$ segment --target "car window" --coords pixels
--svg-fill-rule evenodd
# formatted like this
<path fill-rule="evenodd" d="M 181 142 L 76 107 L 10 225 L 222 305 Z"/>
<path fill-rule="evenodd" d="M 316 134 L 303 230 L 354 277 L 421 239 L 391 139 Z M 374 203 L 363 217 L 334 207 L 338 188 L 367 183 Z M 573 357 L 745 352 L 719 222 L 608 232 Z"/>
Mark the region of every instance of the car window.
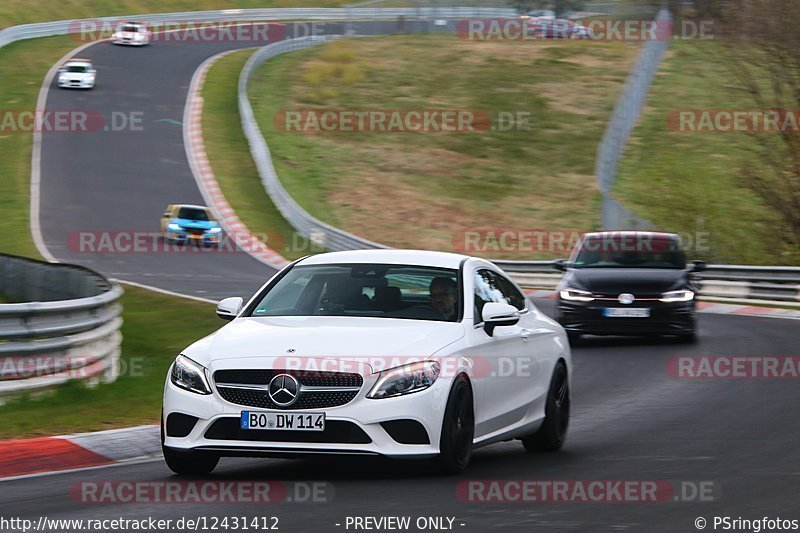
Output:
<path fill-rule="evenodd" d="M 505 302 L 502 292 L 498 289 L 494 272 L 487 269 L 481 269 L 476 272 L 474 280 L 475 319 L 475 323 L 482 323 L 482 310 L 485 303 L 492 302 Z"/>
<path fill-rule="evenodd" d="M 527 300 L 524 296 L 516 287 L 512 282 L 500 274 L 494 273 L 497 283 L 497 285 L 503 296 L 506 302 L 515 307 L 521 311 L 525 309 Z"/>
<path fill-rule="evenodd" d="M 462 314 L 457 270 L 422 266 L 374 264 L 332 264 L 328 265 L 297 265 L 260 297 L 248 316 L 342 316 L 377 317 L 445 321 L 459 321 Z"/>
<path fill-rule="evenodd" d="M 588 237 L 583 240 L 570 261 L 575 268 L 649 268 L 682 269 L 686 267 L 685 255 L 676 239 L 652 236 L 647 234 L 637 235 L 610 234 Z"/>
<path fill-rule="evenodd" d="M 208 221 L 209 217 L 207 211 L 203 209 L 195 208 L 183 207 L 179 210 L 177 218 L 199 221 Z"/>

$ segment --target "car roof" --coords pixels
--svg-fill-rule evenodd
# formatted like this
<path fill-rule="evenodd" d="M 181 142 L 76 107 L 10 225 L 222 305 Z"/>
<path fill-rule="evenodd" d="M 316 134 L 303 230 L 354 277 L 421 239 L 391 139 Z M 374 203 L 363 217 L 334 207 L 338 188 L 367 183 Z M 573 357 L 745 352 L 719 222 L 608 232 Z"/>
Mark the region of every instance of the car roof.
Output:
<path fill-rule="evenodd" d="M 66 61 L 64 65 L 86 66 L 91 66 L 91 61 L 87 59 L 73 58 Z"/>
<path fill-rule="evenodd" d="M 318 254 L 302 260 L 300 264 L 305 265 L 315 265 L 353 263 L 370 263 L 427 266 L 445 268 L 458 269 L 463 260 L 469 259 L 469 256 L 453 253 L 421 250 L 387 249 L 373 249 L 371 250 L 360 250 L 333 252 Z"/>
<path fill-rule="evenodd" d="M 192 208 L 205 210 L 210 211 L 210 209 L 206 206 L 191 204 L 171 204 L 172 207 L 177 208 Z"/>
<path fill-rule="evenodd" d="M 637 236 L 642 237 L 644 236 L 652 238 L 677 239 L 679 235 L 671 233 L 651 231 L 633 230 L 610 230 L 612 231 L 590 232 L 583 234 L 584 239 L 607 237 L 630 237 Z"/>

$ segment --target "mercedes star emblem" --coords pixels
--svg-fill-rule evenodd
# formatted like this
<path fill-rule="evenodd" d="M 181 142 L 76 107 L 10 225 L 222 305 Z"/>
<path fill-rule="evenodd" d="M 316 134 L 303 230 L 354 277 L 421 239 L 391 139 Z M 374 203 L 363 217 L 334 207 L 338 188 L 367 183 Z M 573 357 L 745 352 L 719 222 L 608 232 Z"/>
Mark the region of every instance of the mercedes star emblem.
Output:
<path fill-rule="evenodd" d="M 275 404 L 281 407 L 285 407 L 289 406 L 295 402 L 298 396 L 300 387 L 296 378 L 288 374 L 280 374 L 273 377 L 268 386 L 268 396 Z"/>

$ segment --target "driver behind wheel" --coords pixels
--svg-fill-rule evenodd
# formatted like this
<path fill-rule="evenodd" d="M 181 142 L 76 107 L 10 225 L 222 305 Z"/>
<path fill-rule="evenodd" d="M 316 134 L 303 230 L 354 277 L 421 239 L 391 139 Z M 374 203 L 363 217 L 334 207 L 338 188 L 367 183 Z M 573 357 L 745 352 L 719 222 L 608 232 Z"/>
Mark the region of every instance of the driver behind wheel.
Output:
<path fill-rule="evenodd" d="M 458 292 L 456 283 L 453 279 L 446 277 L 435 277 L 431 282 L 429 289 L 431 305 L 447 317 L 448 320 L 455 320 L 457 312 L 457 294 Z"/>

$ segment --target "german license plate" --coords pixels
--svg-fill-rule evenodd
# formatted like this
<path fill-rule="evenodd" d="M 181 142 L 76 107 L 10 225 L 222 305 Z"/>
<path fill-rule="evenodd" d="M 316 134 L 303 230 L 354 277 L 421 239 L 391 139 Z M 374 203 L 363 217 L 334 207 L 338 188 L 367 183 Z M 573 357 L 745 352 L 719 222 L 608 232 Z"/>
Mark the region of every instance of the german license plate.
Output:
<path fill-rule="evenodd" d="M 325 413 L 283 413 L 251 411 L 242 411 L 240 422 L 242 429 L 259 430 L 325 431 Z"/>
<path fill-rule="evenodd" d="M 632 318 L 645 318 L 650 316 L 650 308 L 604 308 L 604 316 L 609 317 Z"/>

